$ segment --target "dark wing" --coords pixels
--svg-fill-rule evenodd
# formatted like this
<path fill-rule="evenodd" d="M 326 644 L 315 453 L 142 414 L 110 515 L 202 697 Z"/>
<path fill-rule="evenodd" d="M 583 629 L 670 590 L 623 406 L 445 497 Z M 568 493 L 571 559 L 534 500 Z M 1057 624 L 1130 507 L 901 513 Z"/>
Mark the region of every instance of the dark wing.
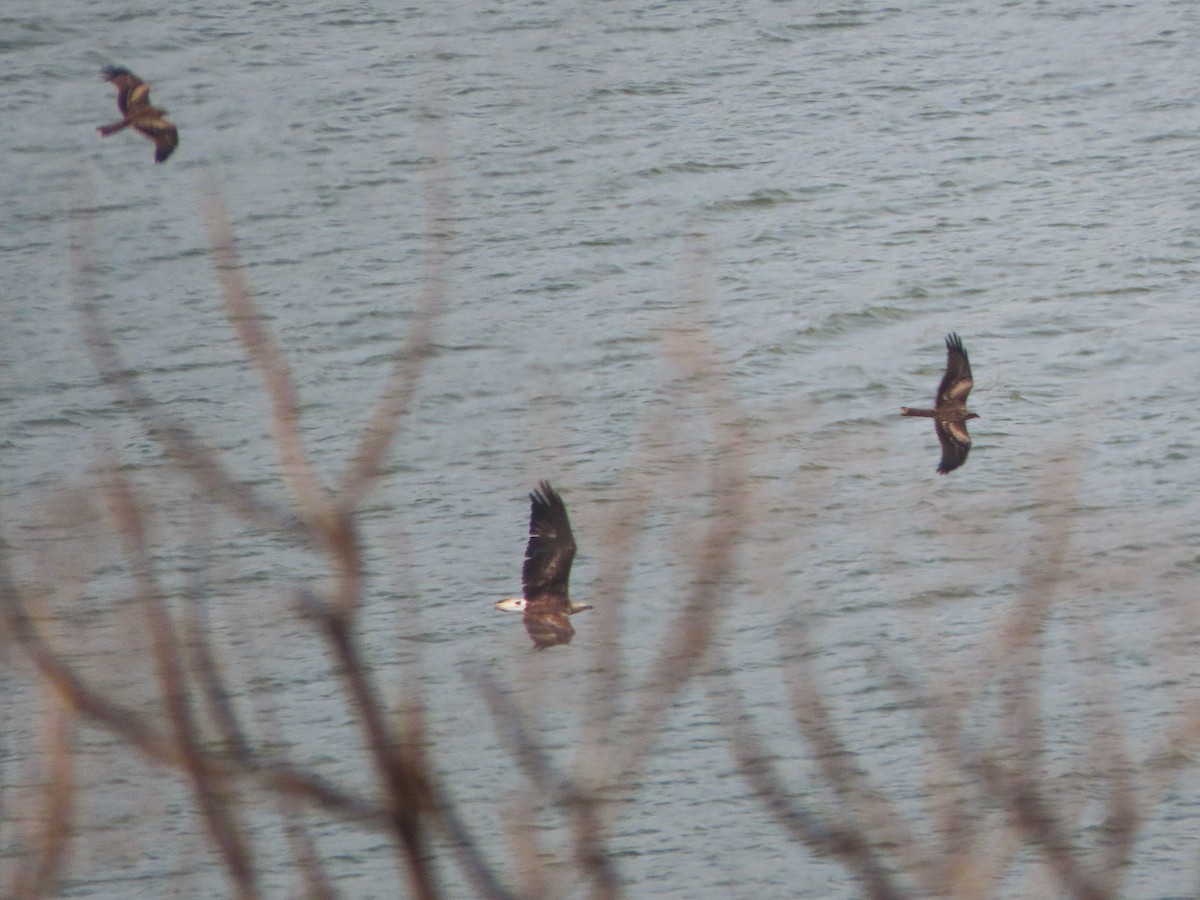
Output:
<path fill-rule="evenodd" d="M 973 386 L 973 381 L 968 356 L 957 334 L 951 334 L 946 337 L 947 355 L 947 367 L 937 393 L 935 406 L 940 408 L 948 402 L 965 403 L 968 395 Z"/>
<path fill-rule="evenodd" d="M 569 608 L 568 589 L 570 569 L 576 551 L 576 547 L 565 506 L 561 498 L 546 481 L 542 481 L 530 496 L 531 503 L 530 534 L 523 570 L 523 588 L 527 603 L 526 622 L 529 615 L 528 608 L 546 598 L 552 598 L 556 606 L 561 607 L 564 617 Z"/>
<path fill-rule="evenodd" d="M 569 621 L 568 612 L 556 602 L 555 598 L 549 595 L 545 595 L 536 601 L 528 601 L 524 612 L 523 623 L 530 637 L 538 649 L 569 643 L 576 632 Z"/>
<path fill-rule="evenodd" d="M 129 115 L 131 106 L 136 109 L 139 103 L 144 106 L 148 106 L 148 86 L 128 69 L 121 67 L 107 66 L 102 69 L 102 75 L 105 80 L 114 84 L 118 90 L 117 101 L 120 111 L 125 115 Z"/>
<path fill-rule="evenodd" d="M 179 142 L 177 129 L 171 122 L 161 117 L 137 119 L 133 124 L 137 130 L 154 141 L 156 147 L 155 161 L 160 163 L 166 160 L 176 148 Z"/>
<path fill-rule="evenodd" d="M 967 458 L 971 445 L 971 439 L 967 431 L 966 424 L 957 422 L 943 422 L 935 420 L 935 430 L 942 448 L 942 456 L 937 470 L 939 474 L 946 474 L 963 465 Z"/>

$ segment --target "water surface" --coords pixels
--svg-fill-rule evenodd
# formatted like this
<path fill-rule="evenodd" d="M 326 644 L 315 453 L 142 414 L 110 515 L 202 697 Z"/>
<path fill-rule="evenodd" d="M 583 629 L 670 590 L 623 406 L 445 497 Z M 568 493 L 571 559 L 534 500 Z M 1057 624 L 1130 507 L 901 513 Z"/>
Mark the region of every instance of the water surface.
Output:
<path fill-rule="evenodd" d="M 567 497 L 581 548 L 573 584 L 587 597 L 608 564 L 601 536 L 632 491 L 651 497 L 629 589 L 641 620 L 622 649 L 640 679 L 689 584 L 688 540 L 709 500 L 713 399 L 672 359 L 670 335 L 697 333 L 715 349 L 717 378 L 743 428 L 755 519 L 730 585 L 720 644 L 750 712 L 804 798 L 812 760 L 784 699 L 783 676 L 797 650 L 779 641 L 781 623 L 804 620 L 851 744 L 906 808 L 923 808 L 916 722 L 898 712 L 879 656 L 950 681 L 995 663 L 995 634 L 1022 593 L 1026 571 L 1066 516 L 1070 547 L 1045 642 L 1062 669 L 1046 675 L 1052 775 L 1086 794 L 1086 685 L 1105 671 L 1139 766 L 1159 747 L 1195 659 L 1194 591 L 1198 524 L 1195 372 L 1198 181 L 1197 6 L 1168 0 L 1128 4 L 596 4 L 209 4 L 203 9 L 68 2 L 17 5 L 6 14 L 1 246 L 4 269 L 0 484 L 14 547 L 49 554 L 63 537 L 44 525 L 63 486 L 86 483 L 107 441 L 157 497 L 166 572 L 185 561 L 191 493 L 96 377 L 73 305 L 68 248 L 74 207 L 93 208 L 97 296 L 140 383 L 208 437 L 248 479 L 282 498 L 262 393 L 224 318 L 197 199 L 209 184 L 223 190 L 249 279 L 296 372 L 309 450 L 329 481 L 343 469 L 419 304 L 436 216 L 451 237 L 436 345 L 389 469 L 364 514 L 372 571 L 363 634 L 382 682 L 399 698 L 417 656 L 444 773 L 473 828 L 499 835 L 522 788 L 463 664 L 481 664 L 507 683 L 546 680 L 541 737 L 569 762 L 595 660 L 586 617 L 570 649 L 533 656 L 518 621 L 492 613 L 491 602 L 517 588 L 530 487 L 549 477 Z M 787 842 L 737 775 L 701 680 L 674 707 L 649 768 L 614 822 L 613 843 L 632 896 L 857 896 L 844 871 Z M 270 710 L 296 755 L 353 780 L 364 763 L 324 648 L 293 615 L 291 590 L 323 575 L 311 558 L 225 522 L 210 615 L 252 708 Z M 196 820 L 172 813 L 184 794 L 153 792 L 104 735 L 88 732 L 95 803 L 69 895 L 161 897 L 163 883 L 204 894 L 224 887 L 186 839 Z M 975 447 L 964 469 L 939 478 L 933 429 L 895 414 L 933 396 L 949 330 L 961 334 L 975 366 Z M 1187 895 L 1194 885 L 1195 791 L 1189 784 L 1151 822 L 1129 884 L 1131 896 Z M 96 77 L 102 63 L 125 64 L 148 80 L 182 132 L 177 156 L 155 167 L 149 142 L 129 133 L 100 141 L 93 128 L 114 118 L 113 90 Z M 347 896 L 392 896 L 398 875 L 385 842 L 333 828 L 321 837 Z M 81 592 L 106 613 L 88 651 L 117 691 L 137 691 L 143 674 L 106 658 L 120 642 L 122 600 Z M 21 782 L 35 737 L 9 715 L 4 778 Z M 290 883 L 284 855 L 264 877 L 280 897 Z M 14 673 L 9 703 L 35 702 Z M 431 211 L 431 186 L 441 182 L 448 200 Z"/>

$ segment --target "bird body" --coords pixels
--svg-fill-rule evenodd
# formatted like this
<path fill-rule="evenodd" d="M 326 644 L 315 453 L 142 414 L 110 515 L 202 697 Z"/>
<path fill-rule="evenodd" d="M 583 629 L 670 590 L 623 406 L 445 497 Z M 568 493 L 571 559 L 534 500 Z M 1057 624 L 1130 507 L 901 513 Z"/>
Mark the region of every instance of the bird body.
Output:
<path fill-rule="evenodd" d="M 160 163 L 166 160 L 178 146 L 179 141 L 177 128 L 166 117 L 166 110 L 151 106 L 149 100 L 149 86 L 129 70 L 122 67 L 107 66 L 102 71 L 103 78 L 117 88 L 117 104 L 123 117 L 121 121 L 97 127 L 101 136 L 108 136 L 131 126 L 153 141 L 156 147 L 155 161 Z"/>
<path fill-rule="evenodd" d="M 593 608 L 589 605 L 570 601 L 568 589 L 570 570 L 576 550 L 575 543 L 564 502 L 547 481 L 542 481 L 530 495 L 531 511 L 528 542 L 522 576 L 524 597 L 503 599 L 495 604 L 496 608 L 507 611 L 523 611 L 524 625 L 537 650 L 569 643 L 575 633 L 568 616 Z"/>
<path fill-rule="evenodd" d="M 974 385 L 968 356 L 958 335 L 953 333 L 946 336 L 947 356 L 947 366 L 938 389 L 934 409 L 918 409 L 901 407 L 901 416 L 924 417 L 935 419 L 935 431 L 942 448 L 942 456 L 937 470 L 939 474 L 946 474 L 961 466 L 966 461 L 972 442 L 965 423 L 970 419 L 979 418 L 978 414 L 968 409 L 966 405 L 967 396 Z"/>

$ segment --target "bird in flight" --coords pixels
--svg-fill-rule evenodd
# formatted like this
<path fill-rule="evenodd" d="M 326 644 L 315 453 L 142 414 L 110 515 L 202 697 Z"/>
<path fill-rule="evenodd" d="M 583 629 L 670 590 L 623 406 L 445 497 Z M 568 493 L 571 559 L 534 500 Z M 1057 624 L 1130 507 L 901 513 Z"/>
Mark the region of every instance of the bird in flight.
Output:
<path fill-rule="evenodd" d="M 531 509 L 529 537 L 523 569 L 523 597 L 502 600 L 494 604 L 498 610 L 523 611 L 524 625 L 536 648 L 541 649 L 570 642 L 575 633 L 568 616 L 594 607 L 590 605 L 572 602 L 568 594 L 569 575 L 576 547 L 564 502 L 547 481 L 542 481 L 530 495 Z"/>
<path fill-rule="evenodd" d="M 973 386 L 973 380 L 968 356 L 958 335 L 953 333 L 946 336 L 947 366 L 936 395 L 935 409 L 912 409 L 901 406 L 901 415 L 933 418 L 936 433 L 942 448 L 942 455 L 937 471 L 941 474 L 946 474 L 963 465 L 968 455 L 972 442 L 965 423 L 980 416 L 966 407 L 966 400 Z"/>
<path fill-rule="evenodd" d="M 155 162 L 160 163 L 166 160 L 178 146 L 179 140 L 176 126 L 165 118 L 167 111 L 151 106 L 149 100 L 149 86 L 126 68 L 107 66 L 102 69 L 102 77 L 117 88 L 117 104 L 123 117 L 121 121 L 97 128 L 102 137 L 118 132 L 128 126 L 132 126 L 155 143 Z"/>

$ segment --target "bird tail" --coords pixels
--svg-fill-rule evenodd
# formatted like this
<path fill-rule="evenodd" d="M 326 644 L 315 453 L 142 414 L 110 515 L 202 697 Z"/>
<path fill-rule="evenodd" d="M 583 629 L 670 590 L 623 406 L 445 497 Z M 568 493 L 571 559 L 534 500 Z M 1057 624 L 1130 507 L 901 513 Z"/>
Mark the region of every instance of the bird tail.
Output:
<path fill-rule="evenodd" d="M 110 125 L 100 126 L 97 129 L 101 136 L 108 136 L 121 130 L 128 126 L 131 123 L 127 120 L 122 120 L 122 121 L 111 124 Z"/>
<path fill-rule="evenodd" d="M 937 414 L 936 410 L 928 409 L 914 409 L 906 407 L 901 407 L 900 415 L 904 416 L 925 417 L 935 418 Z"/>

